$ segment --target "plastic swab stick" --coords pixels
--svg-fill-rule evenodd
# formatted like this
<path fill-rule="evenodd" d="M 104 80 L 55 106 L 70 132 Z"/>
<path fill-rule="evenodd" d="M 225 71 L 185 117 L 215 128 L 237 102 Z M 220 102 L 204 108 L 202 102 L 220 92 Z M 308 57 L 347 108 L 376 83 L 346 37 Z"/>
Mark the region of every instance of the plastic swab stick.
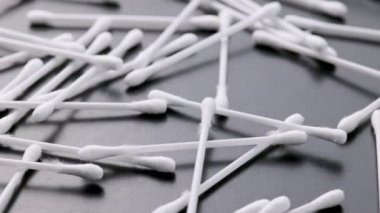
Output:
<path fill-rule="evenodd" d="M 344 18 L 347 14 L 348 10 L 347 6 L 343 3 L 339 1 L 325 0 L 312 0 L 314 1 L 306 0 L 280 0 L 283 2 L 291 4 L 310 10 L 322 13 L 327 15 L 336 17 L 340 18 Z"/>
<path fill-rule="evenodd" d="M 0 46 L 8 48 L 15 50 L 24 50 L 30 52 L 45 53 L 51 55 L 59 56 L 74 60 L 79 60 L 88 63 L 96 65 L 106 69 L 116 69 L 122 65 L 122 60 L 115 57 L 109 56 L 94 56 L 73 51 L 60 49 L 43 45 L 26 42 L 16 40 L 7 38 L 0 38 Z"/>
<path fill-rule="evenodd" d="M 271 145 L 267 144 L 259 145 L 251 149 L 247 152 L 234 161 L 218 172 L 210 178 L 201 184 L 199 195 L 203 194 L 225 178 L 241 167 L 243 165 L 251 160 L 267 149 Z M 184 208 L 185 208 L 188 202 L 189 198 L 189 192 L 185 191 L 180 197 L 175 200 L 161 206 L 155 209 L 152 213 L 173 213 L 180 212 Z M 298 117 L 291 116 L 284 121 L 288 123 L 292 123 L 294 118 L 298 119 Z M 293 139 L 306 141 L 308 136 L 304 135 L 303 138 L 297 138 L 299 139 L 293 138 Z"/>
<path fill-rule="evenodd" d="M 54 110 L 56 105 L 63 101 L 84 84 L 84 83 L 100 73 L 103 70 L 96 67 L 90 67 L 84 74 L 77 79 L 63 91 L 56 96 L 52 99 L 42 104 L 33 111 L 32 118 L 33 121 L 43 121 L 52 114 Z M 107 55 L 117 58 L 127 51 L 133 46 L 136 45 L 136 41 L 140 41 L 133 36 L 133 40 L 129 41 L 124 40 L 115 48 Z M 133 45 L 130 44 L 133 43 Z"/>
<path fill-rule="evenodd" d="M 14 193 L 19 187 L 27 170 L 23 169 L 16 172 L 6 186 L 2 192 L 0 196 L 0 212 L 4 212 L 7 206 L 11 200 Z M 30 145 L 25 151 L 22 158 L 22 161 L 27 161 L 34 162 L 38 161 L 41 155 L 41 148 L 37 145 Z"/>
<path fill-rule="evenodd" d="M 311 135 L 330 141 L 340 144 L 344 144 L 347 139 L 347 133 L 343 130 L 324 127 L 318 127 L 302 125 L 286 123 L 286 122 L 262 116 L 246 113 L 228 109 L 222 108 L 217 108 L 216 114 L 225 116 L 230 117 L 238 118 L 246 120 L 268 126 L 290 130 L 298 130 L 303 131 L 310 135 Z M 187 107 L 195 109 L 200 109 L 200 104 L 197 102 L 191 101 L 181 97 L 173 95 L 169 93 L 157 90 L 154 90 L 149 93 L 148 97 L 153 99 L 160 98 L 166 100 L 168 103 L 169 108 L 172 107 Z"/>
<path fill-rule="evenodd" d="M 373 127 L 376 139 L 376 151 L 377 165 L 377 169 L 378 187 L 378 200 L 380 203 L 380 111 L 376 110 L 372 115 L 371 119 L 372 127 Z"/>
<path fill-rule="evenodd" d="M 67 157 L 78 160 L 81 160 L 78 154 L 81 148 L 70 146 L 50 143 L 13 137 L 6 135 L 0 135 L 0 144 L 7 146 L 26 147 L 33 145 L 37 145 L 41 147 L 44 152 L 52 154 L 58 156 L 63 157 Z M 128 155 L 124 155 L 120 160 L 116 161 L 103 161 L 100 163 L 107 165 L 111 165 L 124 166 L 124 164 L 120 164 L 120 162 L 126 163 L 153 170 L 161 172 L 174 172 L 175 168 L 175 161 L 171 158 L 160 156 L 150 156 Z M 86 161 L 89 162 L 94 162 L 92 161 Z"/>
<path fill-rule="evenodd" d="M 22 64 L 24 63 L 33 57 L 38 56 L 40 56 L 40 54 L 32 54 L 26 51 L 18 51 L 20 52 L 13 53 L 0 58 L 0 70 L 3 70 L 9 68 L 14 65 L 18 64 Z M 65 33 L 64 33 L 52 39 L 52 41 L 56 42 L 57 41 L 71 41 L 73 40 L 73 36 L 71 34 Z"/>
<path fill-rule="evenodd" d="M 114 147 L 94 145 L 88 145 L 81 148 L 79 152 L 80 159 L 88 161 L 95 161 L 100 159 L 118 156 L 128 155 L 147 154 L 163 152 L 176 152 L 180 151 L 193 150 L 197 149 L 199 141 L 195 141 L 193 142 L 182 142 L 162 144 L 147 145 L 131 146 L 133 145 L 114 146 Z M 235 139 L 213 140 L 209 140 L 206 144 L 206 148 L 222 148 L 229 147 L 248 146 L 268 144 L 275 145 L 285 145 L 289 143 L 296 143 L 300 141 L 291 140 L 289 139 L 298 138 L 302 138 L 301 136 L 305 135 L 305 133 L 300 131 L 296 131 L 292 130 L 284 133 L 279 133 L 274 135 L 265 136 L 261 137 L 239 138 Z"/>
<path fill-rule="evenodd" d="M 115 15 L 103 14 L 99 15 L 56 13 L 48 11 L 36 10 L 28 11 L 27 18 L 33 24 L 42 25 L 60 28 L 88 28 L 100 18 L 105 17 L 110 20 L 110 29 L 119 29 L 123 30 L 127 29 L 138 28 L 142 30 L 164 30 L 168 25 L 174 21 L 175 17 L 165 16 L 149 16 L 127 15 Z M 218 29 L 219 21 L 217 17 L 213 15 L 202 15 L 198 16 L 190 17 L 181 24 L 177 30 L 181 31 L 200 30 L 214 30 Z"/>
<path fill-rule="evenodd" d="M 263 200 L 258 200 L 253 202 L 253 203 L 247 205 L 235 211 L 234 213 L 258 213 L 262 208 L 268 204 L 269 204 L 269 200 L 265 199 L 261 199 Z"/>
<path fill-rule="evenodd" d="M 337 189 L 328 192 L 322 195 L 310 202 L 297 208 L 290 211 L 287 213 L 302 213 L 317 212 L 321 210 L 333 207 L 341 204 L 344 200 L 345 199 L 345 195 L 343 191 L 339 189 Z"/>
<path fill-rule="evenodd" d="M 127 75 L 125 79 L 127 86 L 131 87 L 136 86 L 141 84 L 155 74 L 174 64 L 175 64 L 204 49 L 218 42 L 222 38 L 226 36 L 230 36 L 241 31 L 249 26 L 256 21 L 266 17 L 272 17 L 279 13 L 281 9 L 280 4 L 276 3 L 269 3 L 257 12 L 246 19 L 235 24 L 227 28 L 225 31 L 216 33 L 185 49 L 163 60 L 148 67 L 141 69 L 135 70 Z"/>
<path fill-rule="evenodd" d="M 170 55 L 187 47 L 192 45 L 197 42 L 198 42 L 198 38 L 195 34 L 191 33 L 187 33 L 183 35 L 169 43 L 158 51 L 155 55 L 153 59 L 154 61 L 159 59 Z"/>
<path fill-rule="evenodd" d="M 9 159 L 0 158 L 0 165 L 5 166 L 12 167 L 20 169 L 28 169 L 46 171 L 59 173 L 63 174 L 72 175 L 80 177 L 91 180 L 100 180 L 103 176 L 103 169 L 97 165 L 91 164 L 78 164 L 76 165 L 60 164 L 40 163 L 34 162 Z"/>
<path fill-rule="evenodd" d="M 81 45 L 77 43 L 73 42 L 55 42 L 51 40 L 33 35 L 20 32 L 0 27 L 0 37 L 4 37 L 32 43 L 37 44 L 39 44 L 51 47 L 65 49 L 77 51 L 82 52 L 84 51 L 84 47 Z"/>
<path fill-rule="evenodd" d="M 324 22 L 314 19 L 298 16 L 292 15 L 288 15 L 284 18 L 291 23 L 301 28 L 318 34 L 327 35 L 346 38 L 363 40 L 376 42 L 380 42 L 380 30 L 360 27 L 340 24 L 336 24 Z"/>
<path fill-rule="evenodd" d="M 43 62 L 41 59 L 37 59 L 37 58 L 29 61 L 20 71 L 17 76 L 10 81 L 7 85 L 0 90 L 0 94 L 8 91 L 29 77 L 30 77 L 30 75 L 43 66 Z"/>
<path fill-rule="evenodd" d="M 280 196 L 272 200 L 258 212 L 261 213 L 284 213 L 288 211 L 291 205 L 289 198 L 288 198 L 284 196 Z"/>
<path fill-rule="evenodd" d="M 55 109 L 61 109 L 84 110 L 109 110 L 113 111 L 117 110 L 121 110 L 125 111 L 126 110 L 137 111 L 142 113 L 153 114 L 158 114 L 165 113 L 167 109 L 167 105 L 165 100 L 160 99 L 145 100 L 127 103 L 114 103 L 92 102 L 66 102 L 60 103 L 55 106 Z M 38 107 L 45 102 L 23 101 L 0 101 L 0 108 L 7 109 L 32 109 Z"/>
<path fill-rule="evenodd" d="M 201 182 L 204 164 L 204 161 L 206 153 L 206 145 L 208 138 L 210 127 L 211 129 L 212 122 L 215 112 L 216 107 L 214 99 L 210 98 L 205 98 L 202 102 L 201 110 L 202 112 L 202 117 L 200 127 L 200 134 L 195 163 L 192 181 L 190 193 L 189 204 L 188 203 L 187 213 L 196 213 L 197 211 L 198 200 L 198 196 L 200 189 Z"/>
<path fill-rule="evenodd" d="M 219 65 L 219 76 L 216 95 L 215 99 L 216 105 L 217 107 L 228 108 L 229 108 L 229 102 L 227 92 L 227 81 L 228 59 L 228 53 L 229 39 L 226 35 L 226 37 L 221 38 L 220 43 Z M 222 32 L 231 24 L 232 20 L 231 15 L 227 12 L 222 12 L 219 14 L 220 18 L 220 30 L 218 31 Z"/>
<path fill-rule="evenodd" d="M 360 74 L 364 74 L 374 78 L 380 79 L 380 71 L 345 59 L 334 56 L 328 55 L 324 55 L 296 44 L 286 43 L 267 33 L 262 31 L 258 31 L 253 34 L 253 39 L 255 43 L 274 47 L 281 48 L 307 56 L 332 64 L 346 68 L 349 70 L 356 72 Z"/>

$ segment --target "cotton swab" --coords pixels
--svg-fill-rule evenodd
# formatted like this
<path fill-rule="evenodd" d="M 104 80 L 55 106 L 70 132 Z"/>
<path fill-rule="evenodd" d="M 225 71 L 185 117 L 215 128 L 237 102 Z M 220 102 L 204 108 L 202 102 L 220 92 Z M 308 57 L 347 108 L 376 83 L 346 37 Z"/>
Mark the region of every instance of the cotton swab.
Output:
<path fill-rule="evenodd" d="M 286 43 L 267 33 L 262 31 L 258 31 L 253 34 L 253 39 L 255 43 L 274 47 L 286 49 L 293 52 L 307 56 L 312 57 L 325 62 L 346 68 L 350 70 L 358 73 L 367 75 L 374 78 L 380 79 L 380 71 L 365 66 L 336 56 L 326 55 L 320 54 L 314 51 L 295 44 Z"/>
<path fill-rule="evenodd" d="M 80 159 L 88 161 L 95 161 L 100 159 L 118 156 L 129 155 L 148 154 L 164 152 L 176 152 L 180 151 L 193 150 L 197 149 L 199 141 L 195 141 L 193 142 L 182 142 L 162 144 L 147 145 L 143 145 L 135 146 L 131 145 L 115 146 L 116 147 L 93 145 L 88 145 L 81 148 L 78 153 L 80 157 Z M 268 144 L 275 145 L 285 145 L 290 142 L 293 143 L 297 143 L 298 141 L 291 140 L 289 139 L 300 138 L 306 133 L 300 131 L 296 131 L 292 130 L 284 133 L 278 133 L 274 135 L 259 137 L 239 138 L 235 139 L 213 140 L 209 140 L 206 144 L 206 148 L 224 148 L 229 147 L 248 146 Z"/>
<path fill-rule="evenodd" d="M 12 197 L 14 193 L 20 185 L 27 170 L 20 170 L 15 173 L 2 192 L 0 196 L 0 212 L 4 212 Z M 38 161 L 41 155 L 41 148 L 37 145 L 30 145 L 25 151 L 23 155 L 22 160 L 28 162 L 28 161 L 33 162 Z"/>
<path fill-rule="evenodd" d="M 288 211 L 291 205 L 290 199 L 285 196 L 281 196 L 272 200 L 258 212 L 261 213 L 284 213 Z"/>
<path fill-rule="evenodd" d="M 235 213 L 259 213 L 259 212 L 264 206 L 268 205 L 270 201 L 266 199 L 261 199 L 263 200 L 258 200 L 239 209 L 234 212 Z"/>
<path fill-rule="evenodd" d="M 0 69 L 3 70 L 8 68 L 14 65 L 18 64 L 22 64 L 31 59 L 32 57 L 39 56 L 39 54 L 33 54 L 26 51 L 18 51 L 20 52 L 13 53 L 0 58 Z M 60 41 L 71 41 L 74 39 L 72 35 L 68 33 L 64 33 L 52 39 L 53 42 Z"/>
<path fill-rule="evenodd" d="M 189 46 L 194 44 L 195 43 L 199 41 L 198 36 L 192 33 L 188 33 L 184 34 L 178 38 L 169 43 L 158 51 L 153 58 L 153 61 L 155 61 L 159 59 L 170 55 Z"/>
<path fill-rule="evenodd" d="M 377 169 L 378 187 L 378 200 L 380 203 L 380 111 L 378 110 L 376 110 L 372 115 L 371 120 L 372 126 L 375 134 L 376 140 L 376 151 L 377 165 Z"/>
<path fill-rule="evenodd" d="M 198 198 L 198 194 L 199 194 L 202 176 L 204 164 L 204 161 L 206 153 L 206 144 L 208 139 L 209 131 L 211 127 L 213 118 L 215 114 L 216 107 L 214 99 L 210 98 L 205 98 L 202 102 L 201 108 L 202 114 L 201 122 L 200 127 L 200 134 L 195 163 L 192 181 L 190 193 L 189 203 L 188 204 L 187 213 L 193 213 L 197 212 Z"/>
<path fill-rule="evenodd" d="M 40 121 L 44 120 L 53 113 L 56 106 L 67 98 L 74 92 L 89 80 L 100 73 L 103 70 L 96 67 L 91 67 L 81 76 L 77 79 L 63 91 L 57 95 L 57 96 L 50 100 L 45 102 L 35 109 L 32 114 L 32 121 Z M 118 58 L 124 53 L 132 47 L 131 45 L 132 41 L 127 41 L 123 40 L 120 44 L 109 53 L 108 56 Z M 136 40 L 134 37 L 133 43 L 136 44 Z"/>
<path fill-rule="evenodd" d="M 280 4 L 276 3 L 270 3 L 266 5 L 256 13 L 252 15 L 248 18 L 233 25 L 227 28 L 225 31 L 216 33 L 187 48 L 159 62 L 147 67 L 142 69 L 138 69 L 131 72 L 126 76 L 125 81 L 128 87 L 136 86 L 141 84 L 155 74 L 174 64 L 179 62 L 200 51 L 208 47 L 213 44 L 217 43 L 220 39 L 226 36 L 230 36 L 246 28 L 256 21 L 266 17 L 272 17 L 279 13 L 281 9 Z"/>
<path fill-rule="evenodd" d="M 318 34 L 327 35 L 345 38 L 356 39 L 376 42 L 380 42 L 380 30 L 360 27 L 340 24 L 336 24 L 324 22 L 314 19 L 298 16 L 292 15 L 288 15 L 284 18 L 291 23 L 301 28 Z"/>
<path fill-rule="evenodd" d="M 217 107 L 228 108 L 229 108 L 229 102 L 227 92 L 227 81 L 228 59 L 228 52 L 229 40 L 228 36 L 221 38 L 220 43 L 219 65 L 219 76 L 216 95 L 215 99 L 216 105 Z M 231 15 L 227 12 L 221 12 L 219 16 L 220 16 L 220 27 L 219 31 L 222 32 L 231 24 L 232 20 Z"/>
<path fill-rule="evenodd" d="M 344 144 L 347 139 L 347 135 L 345 131 L 338 129 L 333 129 L 325 127 L 318 127 L 302 125 L 292 124 L 286 123 L 282 121 L 270 118 L 252 114 L 237 111 L 223 108 L 217 108 L 216 114 L 225 116 L 238 118 L 246 120 L 264 125 L 291 130 L 298 130 L 303 131 L 310 135 L 311 135 L 330 141 L 340 144 Z M 200 104 L 196 102 L 188 100 L 184 98 L 170 94 L 169 93 L 157 90 L 152 90 L 147 97 L 157 99 L 163 99 L 167 101 L 169 107 L 187 107 L 195 109 L 200 109 Z"/>
<path fill-rule="evenodd" d="M 259 145 L 253 148 L 228 165 L 210 178 L 201 184 L 199 195 L 203 194 L 222 180 L 246 163 L 257 156 L 262 152 L 266 150 L 271 145 L 267 144 Z M 180 212 L 184 208 L 185 208 L 188 202 L 189 198 L 189 192 L 185 191 L 180 197 L 175 200 L 161 206 L 155 209 L 152 213 L 171 213 Z M 284 122 L 290 123 L 297 122 L 300 116 L 289 116 Z M 304 136 L 297 138 L 292 138 L 298 141 L 306 141 L 307 137 L 305 134 Z"/>
<path fill-rule="evenodd" d="M 28 20 L 33 24 L 61 28 L 87 28 L 89 27 L 100 18 L 105 17 L 110 20 L 110 29 L 119 29 L 123 30 L 127 29 L 138 28 L 142 30 L 164 30 L 168 25 L 174 21 L 175 17 L 165 16 L 150 16 L 128 15 L 111 15 L 107 14 L 95 15 L 91 15 L 60 13 L 56 13 L 48 11 L 38 10 L 32 10 L 27 13 Z M 213 15 L 202 15 L 198 16 L 190 17 L 181 24 L 177 30 L 181 31 L 202 30 L 214 30 L 218 29 L 219 21 L 217 17 Z"/>
<path fill-rule="evenodd" d="M 137 111 L 142 113 L 153 114 L 161 114 L 166 112 L 167 108 L 166 101 L 159 99 L 155 99 L 157 100 L 151 99 L 153 100 L 146 100 L 127 103 L 119 103 L 87 102 L 68 102 L 58 103 L 55 107 L 55 109 L 59 109 L 86 110 L 97 110 L 126 111 L 124 110 Z M 0 109 L 32 109 L 38 107 L 45 102 L 25 101 L 0 101 Z"/>
<path fill-rule="evenodd" d="M 344 18 L 347 14 L 348 10 L 347 6 L 343 3 L 339 1 L 325 0 L 316 0 L 312 1 L 304 0 L 281 0 L 282 2 L 291 4 L 310 10 L 322 13 L 331 16 L 340 18 Z"/>
<path fill-rule="evenodd" d="M 90 180 L 100 180 L 103 176 L 103 169 L 97 165 L 91 164 L 80 164 L 74 165 L 62 164 L 56 163 L 58 164 L 43 163 L 31 162 L 9 159 L 0 158 L 0 166 L 6 166 L 21 169 L 28 169 L 46 171 L 50 172 L 54 172 L 62 174 L 72 175 L 84 178 Z"/>
<path fill-rule="evenodd" d="M 50 143 L 13 137 L 6 135 L 0 135 L 0 144 L 7 146 L 26 147 L 33 145 L 37 145 L 41 147 L 44 152 L 58 156 L 63 157 L 67 157 L 78 160 L 84 160 L 79 157 L 78 153 L 81 148 L 70 146 Z M 121 165 L 118 161 L 123 162 L 133 165 L 141 167 L 146 168 L 160 172 L 174 172 L 176 166 L 174 160 L 168 157 L 160 156 L 150 156 L 128 155 L 124 155 L 121 159 L 117 161 L 105 161 L 100 163 L 110 165 L 124 166 L 124 164 Z M 86 161 L 89 162 L 94 162 L 92 161 Z"/>
<path fill-rule="evenodd" d="M 345 199 L 345 195 L 343 191 L 339 189 L 337 189 L 328 192 L 322 195 L 310 202 L 297 208 L 290 211 L 287 213 L 302 213 L 317 212 L 321 210 L 333 207 L 341 204 L 344 200 Z"/>
<path fill-rule="evenodd" d="M 20 71 L 17 76 L 10 81 L 7 85 L 0 90 L 0 94 L 8 91 L 29 77 L 37 70 L 41 68 L 43 65 L 43 61 L 40 59 L 36 59 L 38 58 L 28 61 L 28 62 Z"/>

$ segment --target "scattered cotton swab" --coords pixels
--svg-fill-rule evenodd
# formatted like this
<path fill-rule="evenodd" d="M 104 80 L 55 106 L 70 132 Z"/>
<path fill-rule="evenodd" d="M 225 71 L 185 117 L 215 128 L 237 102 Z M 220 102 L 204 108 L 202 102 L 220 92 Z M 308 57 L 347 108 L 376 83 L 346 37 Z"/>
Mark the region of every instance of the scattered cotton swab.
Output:
<path fill-rule="evenodd" d="M 155 55 L 153 59 L 154 61 L 164 57 L 166 57 L 189 46 L 194 44 L 194 43 L 198 42 L 198 38 L 195 34 L 191 33 L 187 33 L 172 41 L 158 51 Z"/>
<path fill-rule="evenodd" d="M 331 16 L 339 18 L 345 18 L 346 14 L 347 14 L 348 10 L 347 6 L 343 3 L 339 1 L 327 0 L 312 0 L 314 1 L 306 0 L 281 0 L 282 2 L 287 3 L 310 10 L 322 13 Z"/>
<path fill-rule="evenodd" d="M 202 101 L 201 112 L 202 110 L 202 115 L 200 127 L 200 134 L 199 141 L 195 163 L 192 181 L 190 193 L 189 204 L 188 203 L 187 213 L 196 213 L 197 211 L 198 199 L 203 171 L 205 155 L 206 155 L 206 145 L 208 138 L 210 127 L 211 129 L 212 122 L 215 112 L 216 107 L 215 102 L 212 98 L 206 98 Z"/>
<path fill-rule="evenodd" d="M 272 17 L 279 13 L 281 9 L 280 4 L 276 3 L 269 3 L 257 12 L 245 19 L 227 28 L 225 31 L 216 33 L 181 51 L 159 62 L 145 68 L 135 70 L 127 75 L 125 79 L 124 79 L 128 87 L 136 86 L 141 84 L 150 78 L 150 77 L 168 67 L 179 62 L 200 51 L 218 42 L 221 38 L 235 34 L 246 28 L 256 21 L 268 17 Z"/>
<path fill-rule="evenodd" d="M 281 196 L 272 200 L 259 211 L 259 213 L 284 213 L 288 211 L 291 205 L 290 199 L 285 196 Z"/>
<path fill-rule="evenodd" d="M 15 173 L 2 192 L 0 196 L 0 212 L 4 212 L 7 206 L 11 200 L 14 193 L 20 185 L 27 170 L 23 169 L 21 169 Z M 23 155 L 22 160 L 28 162 L 28 161 L 33 162 L 38 161 L 41 155 L 41 148 L 37 145 L 30 145 L 25 151 Z"/>
<path fill-rule="evenodd" d="M 321 210 L 333 207 L 339 205 L 344 201 L 345 197 L 345 195 L 343 191 L 339 189 L 337 189 L 328 192 L 318 197 L 312 201 L 308 203 L 290 211 L 287 213 L 302 213 L 317 212 Z"/>
<path fill-rule="evenodd" d="M 234 213 L 257 213 L 265 206 L 269 204 L 269 200 L 265 199 L 261 199 L 263 200 L 258 200 L 253 202 L 253 203 L 247 205 L 235 211 Z"/>
<path fill-rule="evenodd" d="M 152 16 L 130 15 L 126 15 L 94 14 L 96 15 L 88 14 L 77 14 L 57 13 L 48 11 L 36 10 L 28 11 L 27 18 L 33 24 L 42 25 L 59 28 L 88 28 L 100 18 L 105 16 L 110 22 L 110 29 L 119 29 L 123 30 L 127 29 L 138 28 L 142 30 L 163 30 L 174 21 L 175 17 L 165 16 Z M 203 30 L 216 30 L 219 25 L 219 21 L 217 17 L 213 15 L 203 15 L 199 16 L 189 17 L 176 29 L 180 31 Z"/>
<path fill-rule="evenodd" d="M 250 150 L 228 165 L 220 171 L 207 180 L 201 184 L 200 188 L 199 195 L 203 194 L 229 175 L 246 163 L 257 156 L 271 146 L 269 143 L 264 145 L 259 145 L 255 147 Z M 189 200 L 189 192 L 185 191 L 180 197 L 173 201 L 163 205 L 155 209 L 152 213 L 175 213 L 180 211 L 185 208 Z M 305 135 L 292 138 L 289 138 L 289 141 L 305 142 L 307 139 L 306 133 Z M 291 123 L 299 121 L 299 116 L 294 116 L 292 115 L 285 120 L 286 123 Z"/>
<path fill-rule="evenodd" d="M 371 123 L 372 121 L 372 127 L 373 127 L 376 139 L 376 158 L 377 166 L 378 190 L 378 201 L 380 201 L 380 111 L 378 110 L 372 114 Z"/>
<path fill-rule="evenodd" d="M 229 108 L 229 102 L 227 92 L 227 81 L 228 59 L 228 52 L 229 40 L 228 36 L 221 38 L 220 43 L 219 65 L 219 76 L 216 95 L 215 100 L 217 107 L 228 108 Z M 220 16 L 220 30 L 218 31 L 223 32 L 230 25 L 232 21 L 231 16 L 228 12 L 221 12 L 219 16 Z"/>
<path fill-rule="evenodd" d="M 286 123 L 286 122 L 262 116 L 246 113 L 228 109 L 222 108 L 216 108 L 216 114 L 225 116 L 238 118 L 246 120 L 264 125 L 291 130 L 298 130 L 303 131 L 310 135 L 311 135 L 330 141 L 340 144 L 344 144 L 347 139 L 347 133 L 343 130 L 324 127 L 318 127 L 302 125 Z M 200 104 L 197 102 L 191 101 L 184 98 L 161 91 L 157 90 L 152 90 L 147 97 L 157 99 L 165 99 L 168 103 L 168 107 L 186 107 L 198 109 L 200 108 Z"/>

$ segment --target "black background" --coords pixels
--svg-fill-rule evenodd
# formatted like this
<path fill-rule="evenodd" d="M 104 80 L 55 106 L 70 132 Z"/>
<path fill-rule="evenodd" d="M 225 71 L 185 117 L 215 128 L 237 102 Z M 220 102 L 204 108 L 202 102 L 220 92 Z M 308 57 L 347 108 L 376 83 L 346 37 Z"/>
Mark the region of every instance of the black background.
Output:
<path fill-rule="evenodd" d="M 254 200 L 285 195 L 290 198 L 294 207 L 304 203 L 331 189 L 340 188 L 346 191 L 346 199 L 343 206 L 323 212 L 366 213 L 377 212 L 377 197 L 375 143 L 370 124 L 366 123 L 349 137 L 347 144 L 340 146 L 311 136 L 306 145 L 282 149 L 274 149 L 246 165 L 201 198 L 199 212 L 231 212 Z M 231 108 L 243 111 L 281 119 L 297 111 L 305 116 L 307 124 L 334 127 L 342 117 L 365 106 L 380 95 L 378 81 L 341 68 L 332 71 L 327 67 L 322 67 L 308 58 L 264 48 L 254 48 L 248 33 L 240 33 L 232 38 L 229 65 L 229 91 Z M 103 180 L 96 183 L 89 183 L 75 177 L 39 172 L 32 175 L 10 208 L 10 212 L 92 212 L 150 212 L 157 207 L 177 197 L 190 186 L 195 152 L 183 152 L 169 155 L 177 160 L 178 166 L 175 176 L 136 170 L 108 170 Z M 81 146 L 89 144 L 115 145 L 128 144 L 149 144 L 197 140 L 197 131 L 199 120 L 199 112 L 185 109 L 179 109 L 162 116 L 143 116 L 131 113 L 113 113 L 82 111 L 63 111 L 56 113 L 46 122 L 35 124 L 23 122 L 13 130 L 16 136 L 68 145 Z M 83 97 L 87 100 L 117 102 L 145 99 L 149 91 L 156 88 L 171 92 L 193 100 L 199 101 L 208 96 L 214 96 L 218 72 L 218 46 L 217 45 L 162 73 L 159 77 L 132 91 L 125 91 L 125 87 L 121 81 L 103 87 Z M 63 32 L 69 31 L 78 36 L 85 31 L 72 29 L 62 30 L 43 28 L 30 28 L 25 16 L 29 9 L 46 9 L 58 12 L 162 15 L 176 15 L 185 4 L 176 0 L 124 0 L 119 8 L 56 1 L 36 0 L 26 2 L 0 17 L 0 25 L 50 38 Z M 380 44 L 328 37 L 328 41 L 342 57 L 379 69 Z M 380 28 L 380 2 L 373 0 L 345 0 L 350 9 L 346 24 L 376 28 Z M 231 119 L 224 124 L 218 123 L 213 127 L 210 138 L 218 139 L 257 136 L 263 135 L 269 129 L 239 120 Z M 208 150 L 205 168 L 205 178 L 209 177 L 248 150 L 247 148 Z M 340 21 L 285 6 L 283 14 L 294 13 L 336 22 Z M 0 188 L 4 187 L 16 170 L 3 167 L 0 173 Z M 1 72 L 0 84 L 4 85 L 16 75 L 18 68 Z M 1 157 L 21 158 L 22 153 L 1 149 Z M 152 42 L 159 32 L 146 32 L 143 46 Z M 126 32 L 115 32 L 115 45 Z M 57 161 L 54 157 L 47 156 L 43 161 Z"/>

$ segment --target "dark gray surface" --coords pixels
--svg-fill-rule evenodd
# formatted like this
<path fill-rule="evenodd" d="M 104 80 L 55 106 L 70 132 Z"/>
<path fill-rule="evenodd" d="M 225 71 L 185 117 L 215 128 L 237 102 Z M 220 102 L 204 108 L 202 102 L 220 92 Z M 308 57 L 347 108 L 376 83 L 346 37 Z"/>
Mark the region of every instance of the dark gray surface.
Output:
<path fill-rule="evenodd" d="M 368 123 L 350 136 L 347 145 L 341 146 L 311 137 L 306 144 L 298 147 L 274 150 L 251 162 L 216 187 L 200 200 L 200 212 L 230 212 L 257 199 L 287 195 L 296 207 L 331 189 L 342 188 L 346 193 L 346 199 L 342 207 L 323 212 L 366 213 L 378 212 L 374 137 Z M 297 111 L 305 116 L 307 124 L 335 127 L 342 117 L 366 105 L 380 95 L 378 81 L 352 73 L 339 67 L 333 72 L 317 66 L 312 60 L 263 48 L 254 48 L 247 33 L 240 33 L 232 39 L 230 58 L 229 94 L 232 108 L 243 111 L 282 119 Z M 33 174 L 10 208 L 10 212 L 37 212 L 42 213 L 59 212 L 147 212 L 177 197 L 190 186 L 195 152 L 185 152 L 171 155 L 177 160 L 178 168 L 175 176 L 132 170 L 109 171 L 101 182 L 89 183 L 75 177 L 40 172 Z M 134 114 L 113 114 L 111 119 L 105 113 L 91 112 L 59 112 L 42 124 L 22 123 L 14 129 L 16 136 L 70 145 L 81 146 L 88 144 L 117 145 L 126 144 L 148 144 L 196 140 L 200 112 L 180 109 L 163 116 L 142 116 Z M 217 57 L 218 47 L 214 46 L 172 69 L 176 74 L 166 74 L 135 90 L 126 92 L 122 82 L 116 82 L 89 95 L 87 100 L 106 101 L 127 101 L 144 99 L 151 89 L 161 89 L 198 101 L 207 96 L 214 96 L 218 66 Z M 31 9 L 47 9 L 59 12 L 176 15 L 185 4 L 175 0 L 129 0 L 124 2 L 120 8 L 108 8 L 50 1 L 36 0 L 25 3 L 0 18 L 0 25 L 49 37 L 65 32 L 53 29 L 30 29 L 25 18 L 26 12 Z M 337 49 L 342 57 L 379 69 L 380 44 L 328 38 L 331 45 Z M 379 10 L 380 2 L 373 0 L 345 0 L 349 7 L 348 24 L 380 28 Z M 268 129 L 242 121 L 232 119 L 213 128 L 210 136 L 216 139 L 255 136 L 262 135 Z M 248 148 L 208 150 L 205 171 L 205 178 L 209 177 L 245 152 Z M 0 176 L 0 190 L 5 186 L 15 170 L 3 167 Z M 16 74 L 16 69 L 1 72 L 0 85 L 4 84 Z M 325 17 L 286 7 L 286 12 L 293 12 L 323 19 Z M 20 154 L 1 149 L 1 157 L 20 158 Z M 146 33 L 145 45 L 152 41 L 158 33 Z M 117 32 L 114 37 L 121 38 L 125 32 Z M 70 30 L 77 36 L 84 31 Z M 56 160 L 48 156 L 47 160 Z"/>

